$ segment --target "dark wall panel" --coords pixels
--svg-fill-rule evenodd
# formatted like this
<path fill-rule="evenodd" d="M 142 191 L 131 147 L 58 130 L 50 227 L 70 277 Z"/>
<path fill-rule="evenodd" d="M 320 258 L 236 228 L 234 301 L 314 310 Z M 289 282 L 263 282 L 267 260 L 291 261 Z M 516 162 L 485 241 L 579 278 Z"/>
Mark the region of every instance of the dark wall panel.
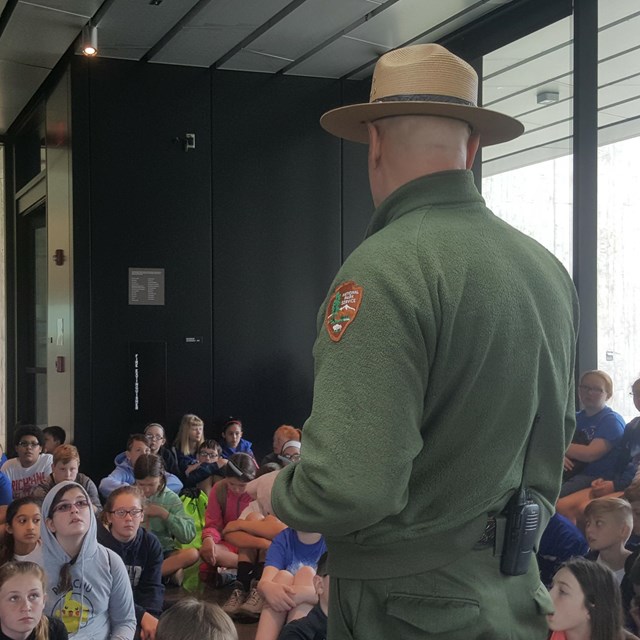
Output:
<path fill-rule="evenodd" d="M 147 348 L 166 354 L 166 378 L 157 377 L 160 397 L 145 400 L 145 407 L 167 405 L 155 419 L 166 424 L 172 436 L 182 412 L 195 412 L 204 418 L 209 435 L 217 436 L 214 417 L 240 416 L 259 456 L 269 450 L 273 429 L 283 421 L 301 426 L 311 409 L 316 315 L 344 255 L 360 242 L 372 209 L 366 176 L 366 146 L 353 147 L 344 154 L 341 142 L 319 128 L 321 113 L 342 103 L 342 89 L 340 81 L 215 71 L 75 57 L 73 64 L 75 313 L 76 335 L 76 440 L 83 456 L 83 467 L 99 478 L 111 468 L 113 455 L 122 450 L 128 434 L 142 426 L 133 409 L 133 353 Z M 129 266 L 166 269 L 165 306 L 129 306 L 127 278 Z M 186 153 L 176 139 L 195 132 L 197 149 Z M 363 85 L 353 82 L 354 96 L 363 94 Z M 195 336 L 202 342 L 185 342 Z"/>
<path fill-rule="evenodd" d="M 374 206 L 370 195 L 367 158 L 368 145 L 344 141 L 342 145 L 343 189 L 342 208 L 343 214 L 343 261 L 362 241 L 374 210 Z M 343 99 L 344 105 L 369 102 L 370 80 L 364 81 L 346 81 L 343 86 Z"/>
<path fill-rule="evenodd" d="M 318 119 L 325 110 L 340 104 L 340 85 L 338 81 L 217 71 L 213 76 L 214 358 L 214 404 L 217 415 L 237 415 L 245 420 L 245 436 L 254 441 L 259 453 L 267 453 L 274 428 L 285 421 L 301 427 L 311 408 L 313 371 L 312 348 L 316 332 L 316 315 L 341 260 L 341 169 L 340 142 L 320 129 Z"/>
<path fill-rule="evenodd" d="M 174 431 L 181 414 L 191 410 L 210 422 L 212 414 L 211 382 L 212 378 L 211 319 L 212 309 L 211 256 L 210 73 L 206 70 L 95 59 L 77 86 L 84 90 L 89 116 L 89 134 L 74 126 L 78 147 L 89 154 L 89 193 L 84 197 L 90 212 L 89 226 L 80 219 L 89 212 L 77 206 L 74 215 L 82 232 L 77 240 L 76 282 L 89 300 L 89 309 L 76 307 L 76 316 L 82 316 L 83 335 L 77 335 L 78 353 L 90 353 L 89 376 L 76 380 L 76 394 L 90 394 L 90 415 L 76 415 L 78 442 L 83 444 L 83 455 L 90 458 L 97 474 L 109 469 L 111 456 L 123 449 L 128 434 L 140 428 L 145 417 L 136 415 L 133 403 L 133 379 L 129 358 L 130 342 L 166 342 L 167 367 L 165 412 L 155 418 Z M 165 306 L 129 306 L 128 301 L 128 267 L 165 268 Z M 185 152 L 176 138 L 184 138 L 185 133 L 196 133 L 196 150 Z M 89 430 L 91 453 L 86 456 L 84 430 Z M 185 337 L 203 337 L 200 344 L 186 343 Z M 78 175 L 87 170 L 76 161 Z M 83 320 L 86 312 L 90 317 L 89 324 Z"/>

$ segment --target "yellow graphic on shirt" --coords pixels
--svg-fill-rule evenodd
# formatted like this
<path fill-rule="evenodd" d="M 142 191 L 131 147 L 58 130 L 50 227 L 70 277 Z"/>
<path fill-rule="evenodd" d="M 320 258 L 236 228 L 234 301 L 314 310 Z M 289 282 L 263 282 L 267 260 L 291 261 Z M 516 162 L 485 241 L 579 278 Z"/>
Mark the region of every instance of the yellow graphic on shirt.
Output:
<path fill-rule="evenodd" d="M 88 607 L 84 605 L 78 600 L 73 599 L 73 594 L 71 590 L 65 595 L 62 608 L 57 608 L 54 615 L 62 621 L 66 628 L 68 633 L 76 633 L 82 625 L 83 626 L 87 623 L 90 611 Z"/>

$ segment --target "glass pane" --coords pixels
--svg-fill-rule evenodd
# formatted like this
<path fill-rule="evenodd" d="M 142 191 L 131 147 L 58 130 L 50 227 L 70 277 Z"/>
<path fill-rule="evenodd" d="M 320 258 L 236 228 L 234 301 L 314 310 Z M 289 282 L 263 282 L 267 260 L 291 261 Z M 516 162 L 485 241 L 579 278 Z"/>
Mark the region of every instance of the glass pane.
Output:
<path fill-rule="evenodd" d="M 47 272 L 48 267 L 47 250 L 46 205 L 43 201 L 27 213 L 17 217 L 17 324 L 17 418 L 26 423 L 47 424 L 47 317 L 48 313 Z"/>
<path fill-rule="evenodd" d="M 44 136 L 44 128 L 41 114 L 37 113 L 17 135 L 14 150 L 15 172 L 15 187 L 17 192 L 44 169 L 44 155 L 45 151 Z"/>
<path fill-rule="evenodd" d="M 516 117 L 525 124 L 525 133 L 517 140 L 483 149 L 482 190 L 488 205 L 498 216 L 537 240 L 557 256 L 571 274 L 573 255 L 573 225 L 572 218 L 573 196 L 572 117 L 573 81 L 572 58 L 572 18 L 568 17 L 489 54 L 483 58 L 483 106 Z"/>
<path fill-rule="evenodd" d="M 598 127 L 598 316 L 598 367 L 608 372 L 614 380 L 614 396 L 609 404 L 628 420 L 638 414 L 629 393 L 631 384 L 640 376 L 640 283 L 638 263 L 638 242 L 640 238 L 640 206 L 637 195 L 638 159 L 640 152 L 640 98 L 638 92 L 640 81 L 640 18 L 637 1 L 617 0 L 613 3 L 606 0 L 599 1 Z"/>

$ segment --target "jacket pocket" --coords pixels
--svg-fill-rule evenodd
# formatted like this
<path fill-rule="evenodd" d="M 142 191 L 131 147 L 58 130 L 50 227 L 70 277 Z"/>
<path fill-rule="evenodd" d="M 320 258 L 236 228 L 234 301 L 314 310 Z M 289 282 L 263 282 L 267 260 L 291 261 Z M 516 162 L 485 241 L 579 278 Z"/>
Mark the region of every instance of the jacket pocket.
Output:
<path fill-rule="evenodd" d="M 478 602 L 470 599 L 401 594 L 397 593 L 390 593 L 387 599 L 386 606 L 387 614 L 404 621 L 410 625 L 429 633 L 437 634 L 466 628 L 474 624 L 479 617 L 480 607 Z"/>

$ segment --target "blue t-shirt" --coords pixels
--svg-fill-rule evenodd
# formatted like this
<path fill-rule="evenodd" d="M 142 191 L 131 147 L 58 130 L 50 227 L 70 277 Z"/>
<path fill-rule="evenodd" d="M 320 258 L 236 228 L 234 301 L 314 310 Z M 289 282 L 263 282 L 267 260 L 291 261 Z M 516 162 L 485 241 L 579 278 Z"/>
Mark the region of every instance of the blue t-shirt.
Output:
<path fill-rule="evenodd" d="M 277 535 L 273 540 L 267 552 L 265 566 L 272 566 L 280 570 L 286 570 L 295 575 L 296 572 L 303 566 L 310 566 L 315 569 L 320 558 L 326 550 L 326 545 L 323 537 L 317 542 L 313 544 L 305 544 L 300 541 L 295 530 L 288 528 Z"/>
<path fill-rule="evenodd" d="M 587 416 L 584 409 L 576 414 L 576 433 L 581 432 L 585 442 L 589 443 L 596 438 L 604 439 L 614 445 L 623 437 L 625 425 L 623 417 L 606 405 L 602 410 L 591 416 Z M 580 474 L 601 478 L 608 480 L 612 479 L 615 473 L 618 454 L 614 446 L 606 455 L 599 459 L 586 465 Z"/>
<path fill-rule="evenodd" d="M 11 481 L 4 473 L 0 472 L 0 506 L 9 505 L 12 501 L 12 486 Z"/>

